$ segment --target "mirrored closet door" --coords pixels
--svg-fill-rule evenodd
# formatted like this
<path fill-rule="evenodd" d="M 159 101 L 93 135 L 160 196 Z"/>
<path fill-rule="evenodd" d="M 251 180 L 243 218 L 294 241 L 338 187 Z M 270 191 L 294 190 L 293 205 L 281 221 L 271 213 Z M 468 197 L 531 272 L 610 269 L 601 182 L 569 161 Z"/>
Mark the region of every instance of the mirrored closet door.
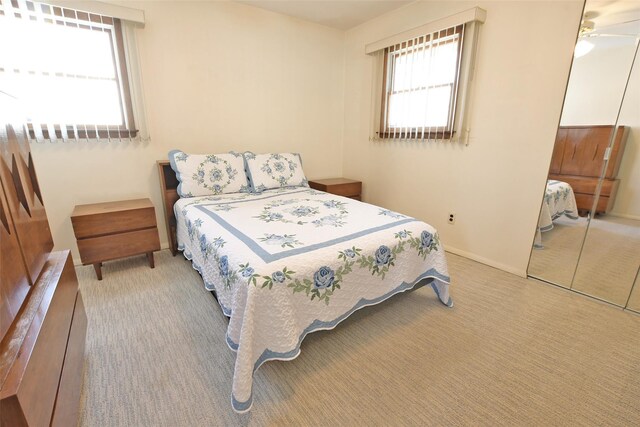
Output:
<path fill-rule="evenodd" d="M 633 311 L 640 314 L 640 270 L 639 268 L 636 278 L 634 286 L 628 302 L 626 308 L 631 311 Z"/>
<path fill-rule="evenodd" d="M 528 271 L 530 276 L 624 307 L 640 298 L 638 290 L 630 297 L 640 264 L 640 66 L 637 53 L 640 34 L 640 3 L 587 1 L 575 53 L 541 208 L 537 231 Z"/>

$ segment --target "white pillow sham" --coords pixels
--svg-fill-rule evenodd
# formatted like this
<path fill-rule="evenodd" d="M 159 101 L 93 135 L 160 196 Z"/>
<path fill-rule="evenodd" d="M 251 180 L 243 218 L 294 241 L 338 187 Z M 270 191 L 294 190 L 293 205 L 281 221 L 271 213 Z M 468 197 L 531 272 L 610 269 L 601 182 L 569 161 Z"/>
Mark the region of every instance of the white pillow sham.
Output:
<path fill-rule="evenodd" d="M 170 165 L 175 172 L 179 183 L 177 190 L 179 196 L 183 198 L 250 191 L 246 175 L 243 155 L 239 153 L 209 154 L 188 154 L 179 150 L 171 150 L 169 154 Z"/>
<path fill-rule="evenodd" d="M 244 157 L 246 165 L 245 167 L 251 187 L 253 192 L 261 192 L 268 189 L 288 187 L 309 187 L 308 182 L 303 171 L 301 158 L 298 153 L 276 153 L 256 154 L 249 152 L 245 152 Z"/>

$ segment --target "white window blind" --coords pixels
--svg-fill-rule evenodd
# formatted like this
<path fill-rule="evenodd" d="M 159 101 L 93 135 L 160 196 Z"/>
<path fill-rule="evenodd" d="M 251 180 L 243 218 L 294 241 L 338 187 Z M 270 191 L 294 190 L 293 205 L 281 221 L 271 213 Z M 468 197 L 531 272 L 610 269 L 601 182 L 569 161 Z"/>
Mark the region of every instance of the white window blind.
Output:
<path fill-rule="evenodd" d="M 475 8 L 366 46 L 366 52 L 373 57 L 372 100 L 372 112 L 370 140 L 427 140 L 467 141 L 468 132 L 465 108 L 468 103 L 478 28 L 477 23 L 485 21 L 483 9 Z"/>
<path fill-rule="evenodd" d="M 141 83 L 132 23 L 108 16 L 25 0 L 0 0 L 0 64 L 0 90 L 18 99 L 27 116 L 29 136 L 36 141 L 70 141 L 75 140 L 128 141 L 148 139 L 142 98 Z"/>

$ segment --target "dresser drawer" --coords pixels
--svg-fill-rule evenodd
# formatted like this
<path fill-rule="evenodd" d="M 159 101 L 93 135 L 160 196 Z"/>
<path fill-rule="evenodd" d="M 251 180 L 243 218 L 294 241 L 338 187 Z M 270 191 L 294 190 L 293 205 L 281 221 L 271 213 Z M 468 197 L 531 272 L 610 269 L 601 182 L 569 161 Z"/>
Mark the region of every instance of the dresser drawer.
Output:
<path fill-rule="evenodd" d="M 71 216 L 71 220 L 76 238 L 80 239 L 88 237 L 93 237 L 122 232 L 127 231 L 132 231 L 156 226 L 155 211 L 150 199 L 137 199 L 133 200 L 119 201 L 76 206 Z"/>
<path fill-rule="evenodd" d="M 591 210 L 592 206 L 593 206 L 594 196 L 589 194 L 581 194 L 577 193 L 579 194 L 575 194 L 576 199 L 576 203 L 579 210 Z M 596 213 L 603 213 L 607 212 L 610 208 L 609 204 L 610 204 L 611 199 L 608 197 L 600 195 L 596 209 Z"/>
<path fill-rule="evenodd" d="M 575 193 L 591 194 L 591 195 L 595 194 L 599 180 L 598 178 L 565 176 L 557 175 L 550 175 L 549 178 L 552 179 L 567 182 L 572 188 Z M 601 195 L 608 197 L 615 193 L 619 180 L 613 180 L 605 179 L 602 184 Z"/>
<path fill-rule="evenodd" d="M 49 426 L 55 406 L 73 405 L 77 402 L 55 402 L 64 360 L 78 287 L 77 277 L 69 251 L 51 252 L 23 308 L 18 321 L 9 338 L 12 344 L 4 348 L 9 350 L 3 356 L 9 357 L 9 369 L 3 372 L 3 380 L 0 407 L 0 425 L 5 426 L 25 425 L 32 426 Z"/>
<path fill-rule="evenodd" d="M 77 243 L 81 258 L 83 264 L 91 264 L 144 253 L 152 252 L 160 250 L 160 245 L 157 227 L 147 229 L 78 240 Z"/>
<path fill-rule="evenodd" d="M 60 379 L 60 383 L 58 388 L 57 401 L 68 403 L 65 405 L 56 405 L 51 424 L 52 427 L 75 425 L 78 418 L 79 407 L 85 357 L 85 346 L 87 326 L 87 317 L 80 291 L 77 292 L 73 316 L 66 349 L 64 363 Z"/>

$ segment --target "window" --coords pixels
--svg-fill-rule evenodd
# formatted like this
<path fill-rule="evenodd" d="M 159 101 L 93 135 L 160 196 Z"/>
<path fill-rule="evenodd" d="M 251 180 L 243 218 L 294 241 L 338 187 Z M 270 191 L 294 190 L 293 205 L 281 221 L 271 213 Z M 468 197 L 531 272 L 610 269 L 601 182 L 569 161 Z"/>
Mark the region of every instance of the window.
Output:
<path fill-rule="evenodd" d="M 469 143 L 469 114 L 479 32 L 481 25 L 486 19 L 486 10 L 476 7 L 419 26 L 365 45 L 365 54 L 372 56 L 371 93 L 371 117 L 369 135 L 370 140 L 451 141 Z"/>
<path fill-rule="evenodd" d="M 455 105 L 462 47 L 463 25 L 433 34 L 422 36 L 385 49 L 384 56 L 384 72 L 382 104 L 381 108 L 382 114 L 380 132 L 387 137 L 410 138 L 422 138 L 425 132 L 428 138 L 431 134 L 439 134 L 448 138 L 454 130 Z"/>
<path fill-rule="evenodd" d="M 117 18 L 24 0 L 0 0 L 0 66 L 0 90 L 20 100 L 26 111 L 30 136 L 35 139 L 91 139 L 132 138 L 137 132 L 135 124 L 123 38 L 122 22 Z"/>

